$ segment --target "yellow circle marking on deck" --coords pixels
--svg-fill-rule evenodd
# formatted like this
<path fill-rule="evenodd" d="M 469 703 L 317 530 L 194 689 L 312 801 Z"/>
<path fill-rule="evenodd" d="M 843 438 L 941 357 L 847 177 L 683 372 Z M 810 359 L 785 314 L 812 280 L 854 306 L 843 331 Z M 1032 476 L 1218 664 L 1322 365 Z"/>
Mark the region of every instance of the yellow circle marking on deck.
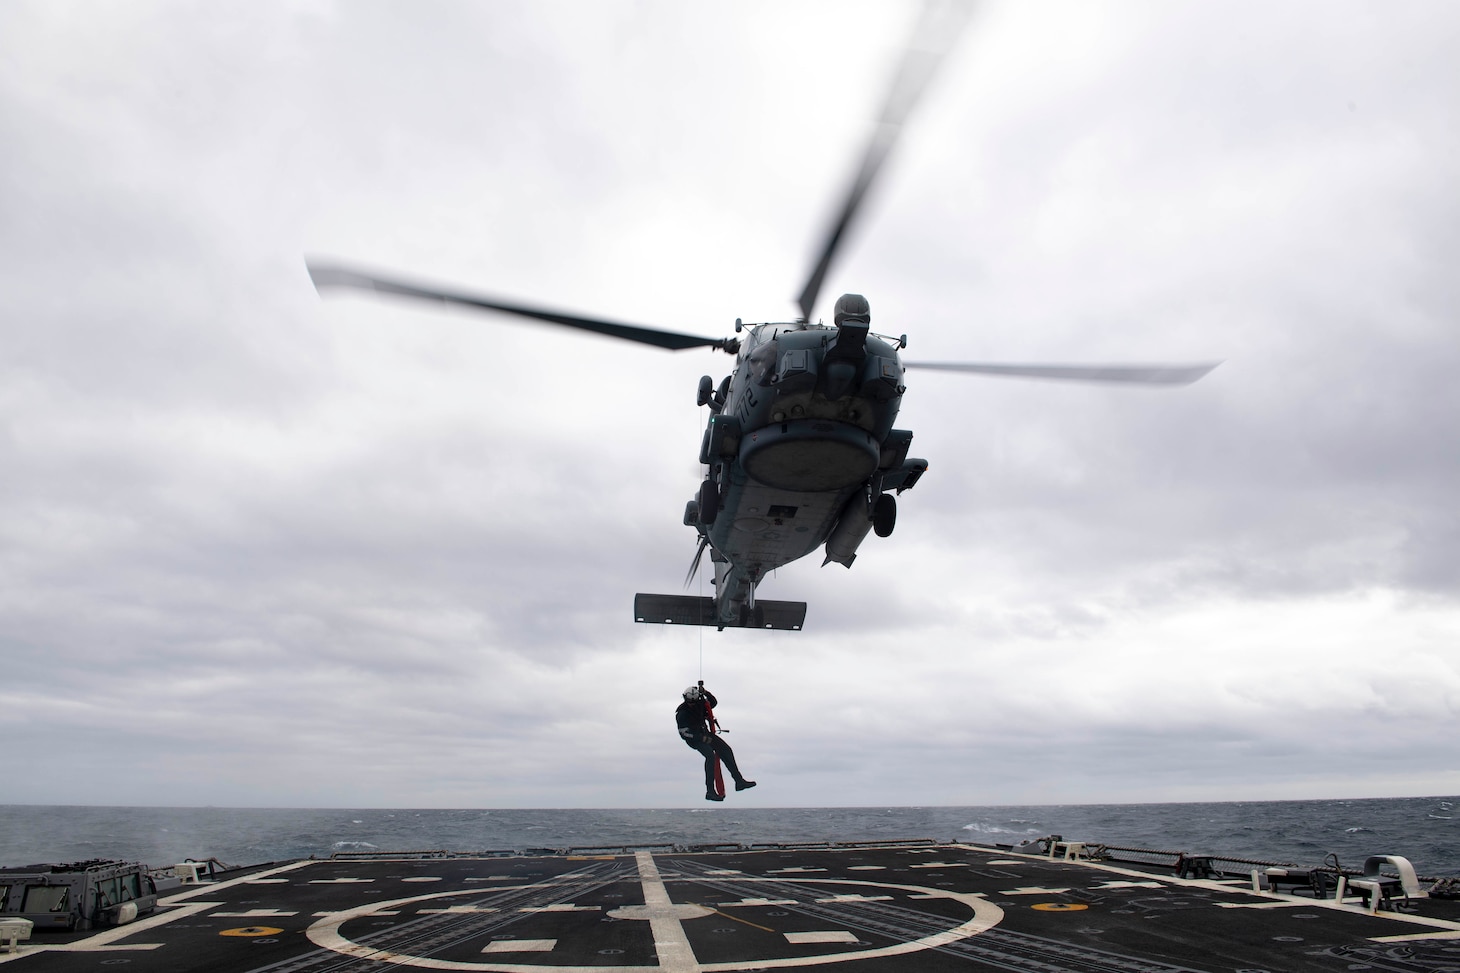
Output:
<path fill-rule="evenodd" d="M 262 926 L 248 926 L 222 930 L 219 934 L 223 936 L 238 937 L 251 937 L 272 936 L 283 932 L 283 928 Z"/>
<path fill-rule="evenodd" d="M 1034 910 L 1050 912 L 1066 912 L 1083 911 L 1088 909 L 1088 905 L 1080 903 L 1068 903 L 1048 902 L 1046 903 L 1037 903 L 1031 906 Z"/>

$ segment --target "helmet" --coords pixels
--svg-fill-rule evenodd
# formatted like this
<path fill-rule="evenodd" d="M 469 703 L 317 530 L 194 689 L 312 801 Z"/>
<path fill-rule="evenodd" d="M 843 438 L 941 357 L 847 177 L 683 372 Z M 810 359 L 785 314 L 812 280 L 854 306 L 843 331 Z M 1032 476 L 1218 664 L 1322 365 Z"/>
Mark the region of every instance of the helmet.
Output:
<path fill-rule="evenodd" d="M 702 697 L 702 690 L 697 686 L 690 686 L 685 689 L 682 695 L 686 701 L 699 701 Z"/>

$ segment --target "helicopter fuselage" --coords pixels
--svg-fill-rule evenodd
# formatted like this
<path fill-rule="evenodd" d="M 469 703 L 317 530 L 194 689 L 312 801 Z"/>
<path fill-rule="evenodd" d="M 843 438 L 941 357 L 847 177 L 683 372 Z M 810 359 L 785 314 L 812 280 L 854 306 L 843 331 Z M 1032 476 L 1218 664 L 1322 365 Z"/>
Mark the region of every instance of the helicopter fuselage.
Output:
<path fill-rule="evenodd" d="M 890 533 L 895 511 L 890 494 L 910 488 L 928 464 L 906 456 L 912 433 L 893 428 L 905 389 L 898 344 L 868 333 L 866 322 L 848 321 L 835 328 L 797 322 L 753 325 L 738 351 L 735 372 L 706 400 L 704 379 L 700 402 L 712 410 L 699 457 L 707 470 L 699 495 L 686 508 L 685 523 L 695 527 L 709 545 L 714 572 L 716 626 L 755 626 L 755 588 L 768 572 L 825 546 L 827 559 L 851 567 L 858 547 L 877 520 L 878 534 Z"/>

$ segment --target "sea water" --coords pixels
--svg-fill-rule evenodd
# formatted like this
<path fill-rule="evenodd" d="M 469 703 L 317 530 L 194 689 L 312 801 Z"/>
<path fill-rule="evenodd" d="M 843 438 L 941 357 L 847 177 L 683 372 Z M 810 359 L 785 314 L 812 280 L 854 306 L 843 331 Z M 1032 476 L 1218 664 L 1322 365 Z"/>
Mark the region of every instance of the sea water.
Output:
<path fill-rule="evenodd" d="M 730 803 L 702 808 L 493 810 L 180 808 L 0 805 L 0 867 L 114 858 L 165 866 L 190 858 L 215 858 L 229 865 L 248 865 L 353 851 L 488 851 L 636 845 L 858 841 L 911 838 L 1007 845 L 1051 834 L 1109 845 L 1300 864 L 1320 864 L 1331 853 L 1346 867 L 1360 867 L 1369 854 L 1402 854 L 1425 876 L 1460 876 L 1460 826 L 1456 822 L 1460 797 L 1204 803 L 970 807 L 738 808 Z"/>

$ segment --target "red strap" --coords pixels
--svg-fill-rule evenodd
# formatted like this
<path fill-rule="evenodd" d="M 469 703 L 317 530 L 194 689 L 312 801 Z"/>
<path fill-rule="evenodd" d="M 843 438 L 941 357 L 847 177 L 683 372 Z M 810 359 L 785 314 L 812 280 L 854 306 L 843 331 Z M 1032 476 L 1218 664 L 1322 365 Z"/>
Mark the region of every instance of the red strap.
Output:
<path fill-rule="evenodd" d="M 717 751 L 714 755 L 714 785 L 716 794 L 722 799 L 726 795 L 722 772 L 721 762 Z M 709 731 L 714 736 L 717 732 L 717 724 L 711 707 L 707 699 L 704 703 L 706 719 Z"/>

